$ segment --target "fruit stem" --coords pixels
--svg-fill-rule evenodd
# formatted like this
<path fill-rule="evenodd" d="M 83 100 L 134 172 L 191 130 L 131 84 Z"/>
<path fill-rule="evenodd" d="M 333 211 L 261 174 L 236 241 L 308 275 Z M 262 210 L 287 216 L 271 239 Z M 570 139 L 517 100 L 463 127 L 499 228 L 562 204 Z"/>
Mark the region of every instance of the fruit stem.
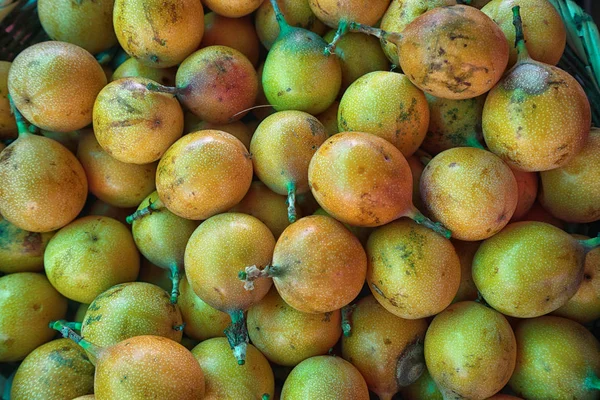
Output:
<path fill-rule="evenodd" d="M 186 324 L 184 321 L 182 324 L 173 326 L 173 329 L 176 331 L 183 331 L 186 325 Z"/>
<path fill-rule="evenodd" d="M 100 353 L 103 349 L 86 340 L 81 336 L 71 329 L 68 322 L 64 320 L 57 320 L 50 322 L 49 327 L 60 332 L 64 338 L 67 338 L 72 340 L 84 349 L 91 356 L 90 361 L 95 365 Z"/>
<path fill-rule="evenodd" d="M 95 55 L 96 60 L 97 60 L 100 65 L 105 65 L 111 62 L 114 57 L 116 54 L 119 48 L 118 46 L 113 46 L 115 47 L 110 48 Z"/>
<path fill-rule="evenodd" d="M 471 147 L 482 149 L 485 149 L 483 145 L 481 143 L 477 138 L 475 133 L 472 134 L 474 135 L 470 135 L 466 137 L 465 144 L 466 146 Z"/>
<path fill-rule="evenodd" d="M 270 395 L 266 393 L 262 395 L 261 400 L 268 400 L 270 399 Z"/>
<path fill-rule="evenodd" d="M 600 378 L 594 374 L 592 373 L 585 378 L 584 385 L 587 389 L 594 390 L 600 390 Z"/>
<path fill-rule="evenodd" d="M 348 305 L 343 307 L 341 311 L 342 321 L 341 320 L 342 326 L 342 330 L 344 337 L 348 337 L 351 336 L 352 325 L 350 324 L 352 323 L 351 318 L 354 311 L 356 307 L 356 303 L 352 305 Z"/>
<path fill-rule="evenodd" d="M 594 238 L 582 240 L 578 240 L 578 241 L 584 248 L 584 250 L 586 254 L 596 248 L 600 247 L 600 235 Z"/>
<path fill-rule="evenodd" d="M 126 217 L 126 222 L 131 225 L 133 222 L 153 213 L 153 212 L 158 211 L 165 207 L 161 200 L 159 199 L 154 202 L 150 200 L 148 206 L 139 210 L 138 210 L 129 216 Z"/>
<path fill-rule="evenodd" d="M 180 92 L 179 88 L 175 87 L 165 86 L 157 83 L 151 82 L 146 85 L 146 90 L 157 92 L 171 94 L 174 96 L 178 94 Z"/>
<path fill-rule="evenodd" d="M 238 274 L 239 279 L 245 282 L 244 287 L 245 290 L 254 290 L 254 281 L 262 277 L 272 277 L 271 273 L 272 265 L 267 265 L 264 269 L 260 270 L 257 266 L 253 265 L 253 266 L 246 267 L 244 271 L 240 271 Z"/>
<path fill-rule="evenodd" d="M 280 31 L 279 36 L 280 37 L 286 34 L 291 28 L 291 27 L 287 22 L 278 4 L 277 0 L 270 0 L 272 6 L 274 10 L 276 20 L 279 26 Z"/>
<path fill-rule="evenodd" d="M 32 134 L 29 130 L 26 122 L 24 118 L 15 105 L 10 94 L 7 95 L 9 102 L 11 111 L 15 118 L 17 126 L 18 132 L 19 137 L 23 137 Z"/>
<path fill-rule="evenodd" d="M 378 28 L 374 28 L 370 26 L 354 22 L 350 22 L 349 25 L 348 30 L 352 32 L 358 32 L 377 37 L 381 40 L 391 42 L 399 46 L 403 36 L 399 33 L 395 32 L 389 32 Z"/>
<path fill-rule="evenodd" d="M 296 206 L 295 207 L 296 201 L 296 186 L 295 182 L 289 182 L 287 186 L 288 192 L 287 202 L 288 210 L 288 219 L 290 223 L 294 223 L 297 219 Z"/>
<path fill-rule="evenodd" d="M 518 58 L 518 63 L 530 58 L 527 50 L 524 37 L 522 21 L 520 13 L 520 6 L 517 5 L 512 8 L 513 16 L 513 24 L 515 27 L 516 34 L 515 37 L 515 48 L 517 48 Z"/>
<path fill-rule="evenodd" d="M 324 54 L 328 56 L 334 53 L 335 51 L 337 42 L 341 39 L 341 37 L 345 35 L 348 31 L 349 26 L 347 20 L 343 19 L 339 22 L 338 28 L 332 41 L 326 46 L 324 50 Z"/>
<path fill-rule="evenodd" d="M 447 239 L 451 239 L 451 232 L 446 228 L 439 222 L 434 222 L 425 216 L 413 206 L 413 208 L 406 216 L 414 220 L 415 222 L 433 230 Z"/>
<path fill-rule="evenodd" d="M 82 323 L 80 322 L 64 322 L 64 325 L 71 329 L 78 331 L 81 331 L 82 325 Z"/>
<path fill-rule="evenodd" d="M 170 278 L 172 283 L 172 287 L 171 296 L 170 300 L 172 304 L 176 304 L 180 293 L 179 290 L 179 285 L 181 277 L 180 269 L 177 263 L 172 263 L 170 266 Z"/>
<path fill-rule="evenodd" d="M 249 340 L 245 318 L 243 310 L 235 310 L 230 312 L 229 312 L 232 322 L 224 331 L 234 355 L 237 361 L 238 365 L 244 365 L 245 363 L 247 346 Z"/>

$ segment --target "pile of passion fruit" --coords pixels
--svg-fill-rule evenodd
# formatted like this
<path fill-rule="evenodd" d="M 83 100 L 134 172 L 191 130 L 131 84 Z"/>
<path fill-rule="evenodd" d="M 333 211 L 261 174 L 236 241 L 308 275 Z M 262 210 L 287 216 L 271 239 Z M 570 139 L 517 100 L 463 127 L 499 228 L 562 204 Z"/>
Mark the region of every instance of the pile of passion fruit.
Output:
<path fill-rule="evenodd" d="M 568 228 L 600 221 L 600 130 L 591 127 L 592 108 L 578 80 L 556 66 L 565 48 L 566 27 L 549 0 L 493 0 L 459 4 L 454 0 L 202 0 L 39 0 L 37 5 L 41 26 L 52 40 L 26 47 L 12 62 L 0 62 L 0 134 L 5 146 L 0 156 L 0 369 L 8 379 L 5 392 L 9 399 L 370 399 L 600 399 L 600 343 L 591 331 L 600 314 L 600 237 L 576 235 Z"/>

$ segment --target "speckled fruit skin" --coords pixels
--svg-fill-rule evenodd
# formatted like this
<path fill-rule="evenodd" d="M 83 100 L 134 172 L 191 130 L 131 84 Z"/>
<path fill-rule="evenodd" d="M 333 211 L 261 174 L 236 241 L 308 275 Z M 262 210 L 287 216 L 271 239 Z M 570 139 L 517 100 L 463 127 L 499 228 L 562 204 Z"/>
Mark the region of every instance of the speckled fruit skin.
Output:
<path fill-rule="evenodd" d="M 162 268 L 169 269 L 174 264 L 183 269 L 185 248 L 189 239 L 199 224 L 198 221 L 184 219 L 172 213 L 167 209 L 160 209 L 140 219 L 134 221 L 132 225 L 132 234 L 137 247 L 140 251 L 150 262 Z M 142 201 L 137 209 L 140 210 L 157 201 L 158 197 L 157 192 L 153 192 Z"/>
<path fill-rule="evenodd" d="M 191 236 L 186 248 L 185 257 L 185 268 L 188 281 L 194 292 L 204 301 L 215 309 L 226 312 L 237 310 L 245 310 L 266 295 L 273 282 L 269 279 L 258 279 L 253 290 L 245 290 L 243 281 L 238 278 L 238 272 L 252 265 L 262 269 L 271 263 L 275 241 L 272 234 L 266 225 L 256 218 L 249 215 L 238 213 L 224 213 L 213 216 L 202 223 Z"/>
<path fill-rule="evenodd" d="M 243 122 L 238 120 L 230 123 L 216 124 L 218 123 L 211 123 L 204 121 L 200 121 L 193 127 L 185 133 L 194 132 L 200 130 L 218 130 L 229 133 L 234 136 L 243 143 L 247 150 L 249 149 L 252 136 L 253 136 L 253 131 Z M 188 115 L 193 115 L 197 118 L 199 118 L 190 112 Z"/>
<path fill-rule="evenodd" d="M 235 358 L 231 353 L 231 349 L 226 338 L 212 338 L 201 343 L 192 349 L 192 353 L 197 360 L 204 373 L 206 385 L 206 391 L 204 399 L 216 400 L 221 399 L 261 399 L 264 394 L 268 394 L 270 399 L 274 397 L 274 378 L 272 368 L 263 354 L 252 345 L 248 345 L 247 350 L 246 361 L 244 365 L 238 365 Z"/>
<path fill-rule="evenodd" d="M 179 67 L 176 76 L 176 84 L 179 91 L 177 96 L 184 106 L 203 120 L 214 123 L 226 123 L 241 119 L 254 104 L 258 91 L 258 77 L 253 65 L 244 54 L 230 47 L 214 45 L 204 48 L 195 52 L 185 59 Z"/>
<path fill-rule="evenodd" d="M 469 241 L 482 240 L 492 236 L 502 229 L 510 220 L 516 208 L 518 200 L 518 186 L 514 175 L 507 164 L 491 152 L 482 149 L 467 147 L 459 147 L 449 149 L 437 155 L 427 164 L 421 177 L 420 186 L 421 196 L 429 212 L 435 220 L 439 221 L 451 231 L 454 238 Z"/>
<path fill-rule="evenodd" d="M 130 77 L 111 82 L 99 94 L 94 105 L 93 122 L 94 132 L 99 144 L 111 156 L 124 163 L 145 164 L 159 160 L 166 150 L 182 136 L 184 119 L 183 112 L 179 103 L 172 95 L 147 89 L 147 85 L 155 82 L 148 79 L 139 77 Z"/>
<path fill-rule="evenodd" d="M 281 235 L 275 246 L 271 271 L 276 288 L 283 300 L 298 311 L 310 313 L 321 313 L 334 311 L 350 303 L 360 292 L 365 281 L 367 266 L 367 256 L 359 240 L 341 223 L 330 217 L 319 215 L 311 215 L 303 218 L 290 225 Z"/>
<path fill-rule="evenodd" d="M 109 400 L 113 399 L 130 400 L 161 399 L 166 400 L 195 400 L 204 397 L 205 387 L 203 371 L 190 351 L 178 343 L 170 339 L 157 336 L 144 335 L 127 339 L 111 347 L 102 350 L 100 356 L 97 360 L 94 387 L 95 396 L 97 400 Z"/>
<path fill-rule="evenodd" d="M 159 162 L 156 179 L 157 191 L 162 202 L 173 213 L 183 218 L 197 220 L 203 220 L 229 209 L 241 201 L 249 189 L 252 180 L 253 170 L 249 152 L 239 140 L 226 132 L 214 130 L 202 130 L 184 136 L 170 147 Z"/>
<path fill-rule="evenodd" d="M 39 272 L 43 270 L 43 258 L 46 247 L 50 239 L 54 236 L 55 232 L 50 232 L 42 233 L 25 231 L 17 227 L 1 217 L 0 218 L 0 272 L 8 274 L 19 272 Z"/>
<path fill-rule="evenodd" d="M 213 12 L 206 14 L 204 20 L 205 28 L 204 33 L 200 47 L 206 47 L 214 45 L 220 45 L 229 47 L 237 50 L 246 56 L 253 66 L 257 66 L 259 60 L 260 46 L 260 42 L 250 16 L 246 16 L 241 18 L 230 18 L 224 17 Z"/>
<path fill-rule="evenodd" d="M 119 283 L 135 281 L 139 271 L 140 257 L 128 227 L 112 218 L 99 216 L 88 216 L 78 219 L 62 229 L 50 240 L 44 255 L 45 272 L 53 286 L 66 297 L 76 301 L 89 304 L 102 292 Z"/>
<path fill-rule="evenodd" d="M 310 8 L 307 0 L 297 1 L 299 0 L 276 0 L 286 20 L 289 25 L 306 29 L 319 35 L 323 35 L 327 28 L 314 14 Z M 279 26 L 276 20 L 274 11 L 270 1 L 263 1 L 255 14 L 255 28 L 259 38 L 264 47 L 268 50 L 272 47 L 280 32 Z"/>
<path fill-rule="evenodd" d="M 584 276 L 580 286 L 574 296 L 569 299 L 563 306 L 552 312 L 552 315 L 568 318 L 582 324 L 586 324 L 600 318 L 600 247 L 592 250 L 585 255 L 584 268 Z M 578 239 L 588 239 L 588 237 L 581 235 L 572 235 Z"/>
<path fill-rule="evenodd" d="M 469 142 L 475 140 L 482 142 L 483 138 L 481 123 L 483 108 L 486 96 L 484 95 L 468 99 L 456 100 L 440 98 L 425 94 L 429 106 L 430 116 L 426 135 L 421 145 L 421 149 L 434 156 L 443 151 L 455 147 L 463 147 L 473 145 Z"/>
<path fill-rule="evenodd" d="M 375 25 L 385 12 L 391 0 L 377 0 L 369 2 L 359 2 L 351 0 L 308 0 L 311 9 L 317 17 L 321 21 L 331 28 L 336 28 L 341 21 L 356 22 L 368 25 Z"/>
<path fill-rule="evenodd" d="M 522 171 L 511 167 L 513 173 L 517 182 L 518 190 L 518 199 L 516 208 L 510 221 L 514 221 L 522 219 L 532 207 L 538 195 L 539 178 L 537 173 L 533 172 Z"/>
<path fill-rule="evenodd" d="M 288 366 L 293 366 L 310 357 L 327 354 L 328 350 L 336 344 L 341 335 L 341 310 L 318 314 L 303 313 L 288 305 L 273 287 L 261 301 L 249 308 L 247 318 L 247 323 L 250 340 L 269 360 L 279 365 Z"/>
<path fill-rule="evenodd" d="M 322 37 L 310 31 L 304 29 L 287 27 L 278 37 L 267 55 L 262 72 L 262 86 L 267 100 L 277 111 L 288 110 L 299 110 L 315 115 L 325 111 L 335 100 L 340 90 L 342 79 L 342 73 L 339 58 L 335 55 L 324 55 L 327 44 Z"/>
<path fill-rule="evenodd" d="M 203 0 L 203 3 L 210 9 L 220 15 L 231 18 L 239 18 L 252 13 L 254 11 L 260 6 L 263 0 Z"/>
<path fill-rule="evenodd" d="M 67 301 L 50 283 L 44 275 L 30 272 L 24 272 L 6 275 L 0 278 L 0 308 L 2 312 L 0 316 L 0 362 L 22 361 L 28 354 L 41 345 L 49 341 L 54 337 L 56 332 L 48 327 L 51 321 L 65 318 L 67 310 Z"/>
<path fill-rule="evenodd" d="M 62 228 L 77 217 L 84 205 L 89 191 L 84 169 L 72 153 L 56 141 L 38 135 L 24 134 L 0 153 L 0 212 L 5 219 L 22 229 L 34 232 L 47 232 Z"/>
<path fill-rule="evenodd" d="M 83 128 L 92 122 L 92 109 L 97 95 L 107 82 L 106 76 L 100 65 L 89 52 L 73 44 L 55 41 L 47 41 L 30 46 L 22 51 L 13 62 L 8 74 L 8 89 L 13 101 L 17 108 L 27 120 L 42 129 L 60 132 L 67 132 Z"/>
<path fill-rule="evenodd" d="M 542 189 L 540 193 L 540 201 L 544 208 L 557 218 L 568 222 L 589 223 L 600 219 L 600 129 L 592 128 L 587 141 L 582 150 L 563 166 L 549 171 L 540 172 Z"/>
<path fill-rule="evenodd" d="M 405 218 L 376 229 L 370 236 L 366 247 L 368 259 L 367 282 L 376 300 L 389 312 L 402 318 L 411 319 L 423 318 L 437 314 L 448 306 L 456 294 L 460 283 L 460 261 L 451 242 L 430 229 Z"/>
<path fill-rule="evenodd" d="M 132 57 L 123 62 L 114 72 L 111 78 L 111 81 L 115 81 L 119 79 L 130 77 L 139 77 L 146 78 L 166 86 L 174 86 L 177 68 L 176 67 L 168 68 L 157 68 L 149 67 L 141 63 L 136 59 Z"/>
<path fill-rule="evenodd" d="M 395 32 L 399 33 L 403 31 L 406 26 L 415 19 L 424 13 L 435 7 L 455 5 L 457 4 L 456 0 L 414 0 L 410 1 L 400 0 L 392 0 L 381 20 L 381 29 L 390 32 Z M 395 65 L 399 65 L 397 44 L 387 41 L 382 43 L 382 47 L 384 52 L 390 61 Z"/>
<path fill-rule="evenodd" d="M 81 137 L 78 148 L 77 155 L 86 173 L 90 192 L 105 202 L 114 206 L 123 208 L 136 206 L 149 194 L 155 189 L 155 179 L 157 162 L 141 165 L 125 163 L 119 161 L 104 151 L 97 141 L 93 132 L 87 132 Z"/>
<path fill-rule="evenodd" d="M 459 258 L 461 266 L 461 280 L 459 288 L 452 302 L 453 303 L 464 301 L 475 301 L 478 297 L 478 292 L 472 277 L 472 265 L 473 259 L 481 243 L 478 241 L 475 242 L 461 241 L 453 239 L 451 241 Z"/>
<path fill-rule="evenodd" d="M 119 43 L 128 54 L 147 66 L 159 68 L 171 67 L 180 63 L 190 54 L 198 48 L 204 32 L 204 13 L 202 3 L 196 0 L 115 0 L 113 19 L 114 27 Z"/>
<path fill-rule="evenodd" d="M 294 400 L 324 398 L 334 400 L 343 400 L 347 399 L 360 400 L 369 400 L 368 386 L 359 371 L 353 365 L 342 358 L 331 356 L 315 356 L 303 361 L 294 368 L 285 381 L 281 394 L 281 400 Z"/>
<path fill-rule="evenodd" d="M 371 227 L 383 225 L 396 219 L 412 208 L 412 176 L 410 168 L 405 158 L 399 150 L 387 141 L 374 135 L 361 132 L 343 132 L 330 137 L 316 152 L 309 165 L 309 183 L 313 195 L 321 207 L 339 221 L 356 226 Z"/>
<path fill-rule="evenodd" d="M 127 224 L 126 217 L 130 215 L 136 211 L 136 209 L 132 207 L 130 208 L 123 208 L 115 207 L 106 203 L 99 199 L 94 200 L 96 201 L 91 202 L 88 213 L 88 215 L 93 215 L 104 216 L 112 218 L 124 224 Z"/>
<path fill-rule="evenodd" d="M 113 25 L 113 16 L 114 0 L 89 1 L 75 2 L 68 0 L 42 0 L 37 3 L 39 19 L 44 30 L 52 40 L 68 42 L 80 46 L 94 55 L 117 44 L 117 39 Z"/>
<path fill-rule="evenodd" d="M 517 346 L 512 328 L 504 316 L 498 312 L 478 303 L 468 301 L 454 304 L 435 317 L 428 328 L 425 338 L 425 358 L 428 370 L 446 399 L 486 399 L 499 391 L 505 386 L 514 370 L 517 351 Z"/>
<path fill-rule="evenodd" d="M 8 75 L 11 63 L 7 61 L 0 61 L 0 139 L 16 138 L 18 131 L 15 119 L 11 112 L 8 97 Z"/>
<path fill-rule="evenodd" d="M 224 331 L 231 322 L 231 319 L 229 315 L 210 306 L 196 295 L 188 282 L 187 277 L 183 276 L 180 283 L 180 295 L 178 299 L 178 304 L 185 324 L 184 329 L 185 335 L 192 339 L 203 341 L 215 337 L 221 337 L 225 336 Z"/>
<path fill-rule="evenodd" d="M 281 234 L 290 224 L 286 202 L 287 198 L 272 191 L 263 183 L 259 181 L 253 181 L 245 197 L 235 206 L 228 211 L 233 212 L 238 212 L 251 215 L 261 220 L 270 229 L 273 234 L 276 241 Z M 302 216 L 300 211 L 297 207 L 296 211 L 298 219 Z"/>
<path fill-rule="evenodd" d="M 131 337 L 142 335 L 152 335 L 166 337 L 180 343 L 183 332 L 174 328 L 182 324 L 182 317 L 178 306 L 171 303 L 169 294 L 158 286 L 144 282 L 130 282 L 116 285 L 96 297 L 89 306 L 82 323 L 81 334 L 85 339 L 101 347 L 109 347 Z"/>
<path fill-rule="evenodd" d="M 337 117 L 339 106 L 339 101 L 334 101 L 331 106 L 321 113 L 315 116 L 324 126 L 327 133 L 328 137 L 340 132 L 339 131 L 338 126 Z"/>
<path fill-rule="evenodd" d="M 10 394 L 12 400 L 56 400 L 71 399 L 78 396 L 85 395 L 93 391 L 95 367 L 91 362 L 83 349 L 70 339 L 56 339 L 37 348 L 25 358 L 18 368 L 14 378 Z"/>
<path fill-rule="evenodd" d="M 582 150 L 589 134 L 591 123 L 590 104 L 581 86 L 571 75 L 556 67 L 527 59 L 516 64 L 488 94 L 483 110 L 482 123 L 484 138 L 489 149 L 517 169 L 528 171 L 545 171 L 563 166 Z"/>
<path fill-rule="evenodd" d="M 423 371 L 425 367 L 423 356 L 423 343 L 428 324 L 425 319 L 407 320 L 398 317 L 385 310 L 374 297 L 368 296 L 359 301 L 351 316 L 351 324 L 352 328 L 350 336 L 342 338 L 342 355 L 358 369 L 365 379 L 370 390 L 376 393 L 381 400 L 389 400 L 399 391 L 400 387 L 412 383 Z M 410 363 L 410 371 L 401 365 L 403 361 Z"/>
<path fill-rule="evenodd" d="M 600 376 L 600 344 L 590 331 L 574 321 L 552 316 L 544 316 L 537 318 L 520 321 L 515 330 L 518 348 L 516 367 L 509 384 L 512 389 L 525 398 L 566 398 L 584 400 L 598 398 L 598 390 L 590 387 L 585 379 Z"/>
<path fill-rule="evenodd" d="M 417 18 L 403 30 L 398 54 L 403 71 L 416 86 L 434 96 L 451 99 L 464 99 L 476 97 L 488 91 L 499 81 L 507 66 L 509 51 L 504 35 L 498 26 L 488 17 L 480 11 L 472 7 L 464 5 L 435 8 Z"/>
<path fill-rule="evenodd" d="M 510 224 L 497 234 L 482 243 L 473 260 L 473 279 L 479 291 L 489 305 L 506 315 L 522 318 L 530 318 L 546 314 L 564 305 L 576 292 L 583 278 L 584 264 L 584 249 L 575 239 L 565 232 L 551 225 L 542 222 L 524 221 Z"/>
<path fill-rule="evenodd" d="M 515 41 L 515 28 L 513 24 L 512 7 L 519 5 L 526 45 L 529 53 L 533 59 L 547 64 L 556 65 L 562 56 L 566 43 L 566 30 L 561 16 L 551 3 L 545 0 L 493 0 L 484 6 L 481 11 L 490 17 L 500 28 L 506 37 L 510 52 L 508 68 L 512 67 L 517 61 L 517 50 L 514 45 Z"/>
<path fill-rule="evenodd" d="M 406 76 L 399 73 L 384 71 L 375 71 L 364 75 L 357 79 L 346 91 L 341 99 L 338 111 L 338 128 L 340 132 L 354 131 L 371 133 L 388 141 L 401 151 L 404 156 L 410 156 L 419 148 L 425 136 L 429 122 L 429 109 L 427 101 L 422 91 L 412 84 Z"/>
<path fill-rule="evenodd" d="M 274 192 L 283 195 L 287 195 L 289 186 L 292 182 L 296 188 L 296 193 L 304 193 L 310 190 L 308 183 L 308 168 L 313 155 L 327 138 L 325 129 L 318 119 L 311 115 L 302 111 L 289 110 L 277 112 L 267 117 L 257 128 L 251 140 L 250 148 L 255 175 Z"/>

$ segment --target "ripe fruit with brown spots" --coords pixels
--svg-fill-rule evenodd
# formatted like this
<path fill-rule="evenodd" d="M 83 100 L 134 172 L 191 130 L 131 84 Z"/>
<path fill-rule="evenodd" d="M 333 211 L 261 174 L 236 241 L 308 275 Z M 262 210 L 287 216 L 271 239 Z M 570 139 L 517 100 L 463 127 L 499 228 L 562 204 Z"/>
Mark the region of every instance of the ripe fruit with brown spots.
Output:
<path fill-rule="evenodd" d="M 26 231 L 17 227 L 0 216 L 0 272 L 7 274 L 19 272 L 39 272 L 43 270 L 43 260 L 46 247 L 49 241 L 54 235 L 55 231 L 43 233 L 33 232 Z"/>

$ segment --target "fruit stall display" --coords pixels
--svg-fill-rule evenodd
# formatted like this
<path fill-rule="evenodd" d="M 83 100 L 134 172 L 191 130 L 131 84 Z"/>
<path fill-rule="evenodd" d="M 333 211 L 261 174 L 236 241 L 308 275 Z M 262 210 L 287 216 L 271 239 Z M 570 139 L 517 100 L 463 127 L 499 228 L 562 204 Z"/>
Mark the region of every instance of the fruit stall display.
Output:
<path fill-rule="evenodd" d="M 143 399 L 600 399 L 600 120 L 600 34 L 591 16 L 572 0 L 93 0 L 0 0 L 0 393 L 2 400 Z"/>

